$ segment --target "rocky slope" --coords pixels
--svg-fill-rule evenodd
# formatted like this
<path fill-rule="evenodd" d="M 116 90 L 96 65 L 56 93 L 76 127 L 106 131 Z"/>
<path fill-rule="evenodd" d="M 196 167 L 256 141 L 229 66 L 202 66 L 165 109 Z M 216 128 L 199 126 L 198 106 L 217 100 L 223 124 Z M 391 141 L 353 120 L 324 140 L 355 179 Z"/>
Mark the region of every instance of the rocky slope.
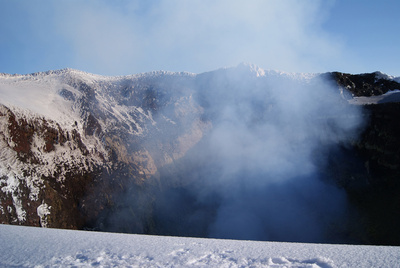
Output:
<path fill-rule="evenodd" d="M 208 126 L 200 120 L 201 108 L 191 101 L 191 92 L 181 88 L 192 75 L 188 74 L 174 74 L 162 72 L 129 77 L 113 78 L 96 76 L 73 70 L 65 70 L 21 76 L 17 75 L 2 75 L 0 84 L 4 97 L 0 111 L 1 121 L 1 181 L 0 218 L 2 223 L 6 223 L 65 228 L 82 228 L 91 220 L 95 220 L 98 214 L 112 199 L 111 193 L 122 191 L 126 184 L 140 185 L 157 172 L 157 168 L 170 162 L 184 154 L 186 150 L 200 139 Z M 157 114 L 160 108 L 167 109 L 165 114 Z M 161 137 L 149 142 L 149 136 Z"/>
<path fill-rule="evenodd" d="M 324 174 L 323 178 L 344 191 L 357 212 L 341 235 L 348 238 L 347 242 L 400 244 L 399 232 L 395 230 L 400 220 L 399 181 L 399 129 L 395 123 L 400 113 L 399 103 L 391 101 L 381 104 L 353 103 L 360 97 L 377 96 L 400 89 L 399 80 L 379 73 L 355 75 L 339 73 L 315 74 L 290 74 L 264 70 L 252 65 L 239 66 L 201 74 L 157 72 L 121 77 L 105 77 L 68 69 L 28 75 L 0 75 L 0 223 L 49 227 L 200 236 L 209 236 L 231 196 L 219 191 L 205 191 L 212 185 L 218 188 L 243 183 L 242 178 L 284 176 L 285 180 L 313 174 Z M 270 189 L 275 182 L 265 179 L 259 189 Z M 360 234 L 354 234 L 355 222 L 360 222 Z M 284 175 L 274 169 L 277 163 L 286 171 Z M 331 89 L 324 93 L 314 93 L 325 86 Z M 318 216 L 331 209 L 322 207 Z M 274 133 L 274 140 L 267 142 L 270 133 Z M 328 194 L 341 191 L 327 188 Z M 223 177 L 229 177 L 230 181 L 218 181 Z M 312 180 L 309 184 L 314 186 L 320 184 Z M 286 239 L 278 235 L 275 240 Z M 318 164 L 318 172 L 312 167 Z"/>

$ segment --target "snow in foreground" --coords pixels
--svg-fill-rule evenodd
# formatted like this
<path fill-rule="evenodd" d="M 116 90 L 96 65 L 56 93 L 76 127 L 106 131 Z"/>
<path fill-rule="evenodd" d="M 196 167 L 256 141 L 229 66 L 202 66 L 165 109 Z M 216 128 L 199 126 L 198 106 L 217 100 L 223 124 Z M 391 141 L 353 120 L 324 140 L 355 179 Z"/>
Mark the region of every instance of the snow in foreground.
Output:
<path fill-rule="evenodd" d="M 76 266 L 119 267 L 189 267 L 193 266 L 212 267 L 373 267 L 400 267 L 400 247 L 335 245 L 244 241 L 170 237 L 78 231 L 4 225 L 0 225 L 0 267 L 65 267 Z"/>

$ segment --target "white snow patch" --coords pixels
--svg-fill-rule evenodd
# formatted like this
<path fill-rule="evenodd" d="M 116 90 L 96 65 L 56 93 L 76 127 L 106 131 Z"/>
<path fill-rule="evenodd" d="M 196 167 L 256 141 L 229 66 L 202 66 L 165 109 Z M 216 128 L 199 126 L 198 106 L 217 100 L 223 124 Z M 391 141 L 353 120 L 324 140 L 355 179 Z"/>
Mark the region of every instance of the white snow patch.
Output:
<path fill-rule="evenodd" d="M 389 80 L 395 80 L 395 77 L 379 71 L 375 71 L 377 72 L 374 72 L 375 76 L 375 82 L 378 82 L 376 81 L 380 79 Z"/>
<path fill-rule="evenodd" d="M 26 213 L 23 208 L 21 200 L 18 194 L 19 192 L 18 190 L 20 182 L 17 176 L 16 175 L 11 173 L 7 176 L 5 180 L 1 179 L 0 181 L 3 185 L 5 182 L 5 185 L 1 189 L 4 193 L 9 194 L 11 194 L 13 202 L 13 205 L 15 209 L 17 216 L 18 219 L 20 223 L 24 222 L 26 219 Z"/>
<path fill-rule="evenodd" d="M 37 114 L 56 121 L 62 124 L 65 122 L 69 123 L 79 119 L 79 115 L 72 113 L 71 103 L 58 94 L 59 89 L 67 86 L 61 84 L 58 80 L 51 77 L 44 76 L 39 79 L 36 77 L 16 77 L 5 79 L 0 79 L 0 93 L 2 97 L 1 103 L 11 108 L 18 107 L 24 114 L 30 114 L 33 112 Z M 25 96 L 22 98 L 19 96 Z"/>
<path fill-rule="evenodd" d="M 319 73 L 303 73 L 287 72 L 275 70 L 269 70 L 265 71 L 265 76 L 270 77 L 281 77 L 299 81 L 300 81 L 306 82 L 314 78 L 321 74 Z"/>
<path fill-rule="evenodd" d="M 51 206 L 49 206 L 45 203 L 43 201 L 41 205 L 37 207 L 37 215 L 38 215 L 40 219 L 40 223 L 42 227 L 46 228 L 48 223 L 48 221 L 47 216 L 51 214 L 50 213 Z"/>

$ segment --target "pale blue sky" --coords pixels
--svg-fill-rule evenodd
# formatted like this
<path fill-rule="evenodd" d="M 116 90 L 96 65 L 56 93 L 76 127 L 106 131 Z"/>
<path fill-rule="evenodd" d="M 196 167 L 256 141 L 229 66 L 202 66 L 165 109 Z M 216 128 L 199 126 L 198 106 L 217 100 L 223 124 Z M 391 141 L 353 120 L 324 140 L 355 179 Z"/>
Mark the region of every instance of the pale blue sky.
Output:
<path fill-rule="evenodd" d="M 396 0 L 243 0 L 155 0 L 151 1 L 137 0 L 89 0 L 85 1 L 71 0 L 0 0 L 0 73 L 29 73 L 69 67 L 103 75 L 124 75 L 156 70 L 202 72 L 246 62 L 253 63 L 265 69 L 300 72 L 314 72 L 337 71 L 356 73 L 380 71 L 400 77 L 400 15 L 400 1 Z"/>

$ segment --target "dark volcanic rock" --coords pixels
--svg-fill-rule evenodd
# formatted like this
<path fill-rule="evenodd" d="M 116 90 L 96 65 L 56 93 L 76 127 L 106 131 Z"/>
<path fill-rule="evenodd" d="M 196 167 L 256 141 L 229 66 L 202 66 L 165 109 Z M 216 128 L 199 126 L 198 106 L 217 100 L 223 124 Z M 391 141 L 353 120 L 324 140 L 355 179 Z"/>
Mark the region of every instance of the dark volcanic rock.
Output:
<path fill-rule="evenodd" d="M 362 74 L 349 74 L 337 72 L 331 73 L 332 78 L 336 81 L 338 85 L 345 88 L 349 91 L 355 96 L 359 97 L 360 96 L 374 96 L 381 95 L 391 90 L 400 89 L 400 84 L 393 80 L 385 78 L 385 75 L 379 72 L 370 73 Z"/>
<path fill-rule="evenodd" d="M 357 189 L 349 189 L 349 195 L 359 209 L 362 216 L 369 235 L 369 243 L 374 244 L 400 245 L 400 232 L 398 226 L 400 226 L 400 124 L 398 124 L 400 116 L 400 103 L 386 103 L 377 105 L 370 105 L 365 108 L 369 115 L 369 122 L 359 141 L 355 145 L 355 149 L 360 157 L 364 161 L 367 174 L 368 183 L 365 187 Z"/>

